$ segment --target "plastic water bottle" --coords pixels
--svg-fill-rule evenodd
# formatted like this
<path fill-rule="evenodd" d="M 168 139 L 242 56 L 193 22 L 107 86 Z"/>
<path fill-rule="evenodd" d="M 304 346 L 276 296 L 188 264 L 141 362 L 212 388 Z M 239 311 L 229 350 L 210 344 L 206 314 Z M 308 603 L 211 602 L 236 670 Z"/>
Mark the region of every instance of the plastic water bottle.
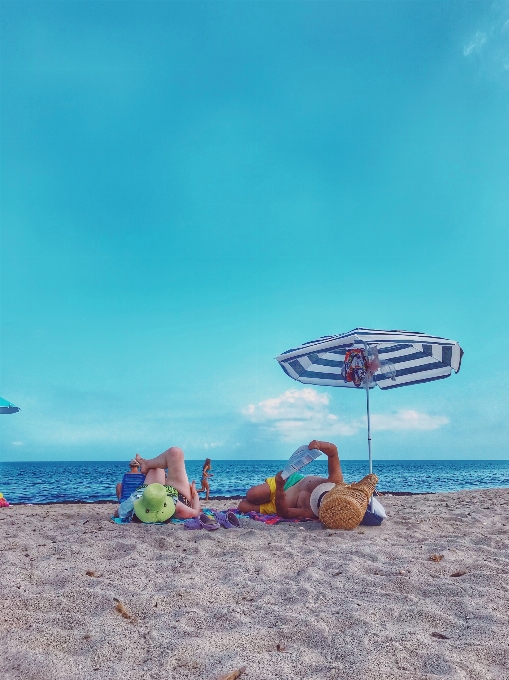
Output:
<path fill-rule="evenodd" d="M 282 476 L 283 480 L 288 479 L 291 475 L 310 463 L 322 454 L 321 450 L 313 449 L 309 449 L 307 445 L 303 445 L 296 450 L 291 456 L 282 472 Z"/>
<path fill-rule="evenodd" d="M 133 494 L 122 503 L 118 506 L 118 516 L 123 519 L 127 518 L 131 514 L 133 513 L 134 509 L 134 501 L 137 497 Z"/>

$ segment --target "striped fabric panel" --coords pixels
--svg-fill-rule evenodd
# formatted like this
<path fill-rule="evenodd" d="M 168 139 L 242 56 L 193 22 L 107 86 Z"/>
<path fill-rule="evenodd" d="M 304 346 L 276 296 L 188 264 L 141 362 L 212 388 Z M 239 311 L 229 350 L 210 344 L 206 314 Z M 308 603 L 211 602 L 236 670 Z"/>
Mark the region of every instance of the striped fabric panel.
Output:
<path fill-rule="evenodd" d="M 400 387 L 429 382 L 446 378 L 450 376 L 452 369 L 448 368 L 441 368 L 428 371 L 411 374 L 401 378 L 394 382 L 389 379 L 385 381 L 376 381 L 383 391 L 384 390 L 392 389 Z"/>
<path fill-rule="evenodd" d="M 317 385 L 348 388 L 359 389 L 365 390 L 365 386 L 358 388 L 351 382 L 345 382 L 340 378 L 328 377 L 322 374 L 314 374 L 312 371 L 298 378 L 298 382 L 308 385 Z M 372 389 L 377 386 L 375 382 L 371 382 L 369 388 Z"/>
<path fill-rule="evenodd" d="M 447 351 L 451 356 L 450 363 L 457 372 L 459 369 L 463 352 L 457 342 L 434 336 L 403 331 L 386 331 L 370 329 L 358 328 L 344 334 L 333 336 L 327 336 L 311 342 L 305 343 L 297 348 L 286 351 L 277 358 L 278 361 L 286 359 L 292 356 L 301 356 L 309 353 L 312 347 L 316 353 L 321 350 L 344 350 L 349 347 L 356 346 L 362 347 L 364 342 L 377 344 L 380 352 L 384 345 L 388 347 L 407 344 L 433 346 L 438 354 L 434 357 L 442 361 L 439 355 L 441 345 L 447 345 L 452 349 L 446 350 L 446 354 L 443 358 L 444 363 L 447 363 Z M 359 338 L 359 342 L 355 342 L 355 338 Z"/>
<path fill-rule="evenodd" d="M 378 384 L 383 390 L 446 378 L 451 374 L 452 370 L 459 371 L 463 352 L 458 344 L 453 341 L 417 333 L 408 333 L 401 331 L 381 331 L 366 329 L 357 329 L 341 336 L 327 336 L 280 355 L 277 359 L 284 371 L 291 377 L 301 383 L 342 387 L 354 387 L 354 385 L 345 381 L 341 374 L 346 351 L 354 346 L 363 347 L 362 342 L 353 342 L 356 336 L 361 341 L 370 342 L 377 345 L 380 360 L 390 362 L 395 372 L 394 380 L 382 373 L 377 373 L 371 383 L 370 388 Z"/>

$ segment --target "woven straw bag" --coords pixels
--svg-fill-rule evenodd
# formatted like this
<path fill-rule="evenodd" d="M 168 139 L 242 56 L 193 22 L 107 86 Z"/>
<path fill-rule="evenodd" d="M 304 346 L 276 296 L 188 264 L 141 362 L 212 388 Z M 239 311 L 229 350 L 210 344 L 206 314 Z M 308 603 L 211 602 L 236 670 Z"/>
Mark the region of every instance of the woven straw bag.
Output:
<path fill-rule="evenodd" d="M 349 485 L 338 484 L 323 498 L 319 512 L 319 519 L 328 529 L 354 529 L 359 525 L 363 518 L 367 508 L 367 504 L 375 489 L 378 479 L 376 475 L 370 473 L 359 482 Z"/>

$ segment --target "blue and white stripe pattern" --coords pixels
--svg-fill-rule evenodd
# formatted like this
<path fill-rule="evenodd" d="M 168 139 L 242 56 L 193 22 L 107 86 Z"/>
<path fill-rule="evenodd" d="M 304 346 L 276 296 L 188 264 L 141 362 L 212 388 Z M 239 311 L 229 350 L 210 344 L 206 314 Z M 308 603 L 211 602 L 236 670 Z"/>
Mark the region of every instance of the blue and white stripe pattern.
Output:
<path fill-rule="evenodd" d="M 4 399 L 0 397 L 0 414 L 11 414 L 20 411 L 20 408 L 16 406 L 7 400 Z"/>
<path fill-rule="evenodd" d="M 344 334 L 324 337 L 285 352 L 276 358 L 285 372 L 294 379 L 305 384 L 355 388 L 354 384 L 345 380 L 342 375 L 343 364 L 346 352 L 350 349 L 376 346 L 382 365 L 386 362 L 393 368 L 391 376 L 382 368 L 373 375 L 369 385 L 370 389 L 377 385 L 383 390 L 438 380 L 449 377 L 452 371 L 459 373 L 463 351 L 457 342 L 416 332 L 398 331 L 390 331 L 358 328 Z"/>

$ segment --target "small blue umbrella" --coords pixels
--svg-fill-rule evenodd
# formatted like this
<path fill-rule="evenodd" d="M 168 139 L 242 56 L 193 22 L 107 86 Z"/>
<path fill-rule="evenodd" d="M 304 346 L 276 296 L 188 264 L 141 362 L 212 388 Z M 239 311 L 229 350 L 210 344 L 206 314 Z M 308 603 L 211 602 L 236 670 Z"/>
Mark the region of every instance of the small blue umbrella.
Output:
<path fill-rule="evenodd" d="M 369 397 L 369 390 L 377 386 L 384 390 L 443 379 L 460 370 L 463 351 L 456 341 L 417 332 L 381 330 L 358 328 L 344 334 L 323 337 L 287 351 L 276 358 L 286 374 L 295 380 L 306 384 L 366 389 L 369 462 L 370 473 L 372 467 Z"/>
<path fill-rule="evenodd" d="M 10 402 L 0 397 L 0 414 L 11 414 L 20 411 L 20 408 L 16 406 Z"/>

